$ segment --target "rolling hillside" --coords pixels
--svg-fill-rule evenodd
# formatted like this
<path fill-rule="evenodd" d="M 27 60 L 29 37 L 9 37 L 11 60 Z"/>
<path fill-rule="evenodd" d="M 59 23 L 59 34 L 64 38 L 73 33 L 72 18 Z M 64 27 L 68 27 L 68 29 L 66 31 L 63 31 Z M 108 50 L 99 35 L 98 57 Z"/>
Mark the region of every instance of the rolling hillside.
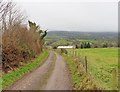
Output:
<path fill-rule="evenodd" d="M 48 31 L 48 34 L 45 39 L 46 41 L 46 45 L 56 46 L 61 45 L 75 45 L 75 44 L 79 45 L 80 42 L 90 42 L 95 44 L 99 44 L 100 46 L 100 42 L 102 44 L 106 43 L 109 44 L 109 43 L 113 46 L 117 46 L 118 34 L 117 32 L 87 32 L 71 31 Z"/>

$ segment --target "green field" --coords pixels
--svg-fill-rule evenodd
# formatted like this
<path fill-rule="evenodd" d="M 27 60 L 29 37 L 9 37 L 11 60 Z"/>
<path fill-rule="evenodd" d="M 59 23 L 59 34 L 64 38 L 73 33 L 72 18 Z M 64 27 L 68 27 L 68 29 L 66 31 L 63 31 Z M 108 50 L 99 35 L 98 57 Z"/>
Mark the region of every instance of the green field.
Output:
<path fill-rule="evenodd" d="M 89 49 L 75 49 L 76 51 L 76 55 L 82 59 L 80 60 L 84 59 L 85 56 L 87 56 L 88 66 L 88 71 L 94 78 L 95 83 L 99 85 L 103 88 L 108 89 L 113 89 L 113 86 L 114 80 L 112 79 L 114 75 L 113 76 L 112 70 L 115 69 L 117 70 L 118 66 L 118 49 L 116 48 L 93 48 Z M 71 55 L 73 54 L 73 50 L 68 50 L 70 56 Z"/>

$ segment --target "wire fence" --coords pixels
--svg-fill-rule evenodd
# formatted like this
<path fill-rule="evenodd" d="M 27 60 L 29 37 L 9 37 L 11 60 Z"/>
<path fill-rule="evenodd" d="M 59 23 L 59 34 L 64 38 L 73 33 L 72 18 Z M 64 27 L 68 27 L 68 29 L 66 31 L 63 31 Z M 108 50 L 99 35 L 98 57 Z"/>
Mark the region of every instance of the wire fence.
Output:
<path fill-rule="evenodd" d="M 92 68 L 93 65 L 87 61 L 89 61 L 89 60 L 87 56 L 82 55 L 82 53 L 80 53 L 76 50 L 69 50 L 68 53 L 69 56 L 73 56 L 72 57 L 77 59 L 77 63 L 78 67 L 77 65 L 78 68 L 80 64 L 84 67 L 86 73 L 91 75 L 92 73 L 93 70 L 94 72 L 93 66 Z M 118 72 L 116 68 L 113 68 L 111 73 L 108 74 L 108 76 L 105 77 L 112 77 L 110 79 L 112 80 L 110 80 L 112 83 L 112 89 L 114 90 L 118 89 L 118 73 L 116 72 Z M 102 72 L 102 69 L 99 71 Z M 105 72 L 106 74 L 107 75 L 107 72 Z M 97 74 L 96 75 L 97 77 Z M 104 75 L 104 74 L 103 73 L 103 75 Z M 112 76 L 109 76 L 110 75 Z M 94 77 L 95 77 L 95 76 L 94 75 Z M 105 79 L 105 81 L 106 81 L 106 80 Z"/>

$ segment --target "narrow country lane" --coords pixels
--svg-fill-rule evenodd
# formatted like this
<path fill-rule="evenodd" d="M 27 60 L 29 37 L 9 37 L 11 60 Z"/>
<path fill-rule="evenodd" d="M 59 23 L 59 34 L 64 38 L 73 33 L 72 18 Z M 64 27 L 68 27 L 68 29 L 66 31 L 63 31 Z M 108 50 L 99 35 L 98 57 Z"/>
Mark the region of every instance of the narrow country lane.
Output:
<path fill-rule="evenodd" d="M 72 90 L 72 87 L 69 74 L 68 71 L 66 63 L 64 61 L 63 57 L 58 54 L 56 54 L 57 57 L 55 67 L 51 76 L 48 81 L 47 85 L 45 86 L 44 90 Z"/>
<path fill-rule="evenodd" d="M 44 63 L 44 64 L 32 72 L 26 75 L 15 83 L 9 88 L 6 90 L 72 90 L 72 86 L 68 70 L 66 63 L 64 62 L 64 58 L 60 55 L 56 53 L 56 54 L 52 51 L 50 51 L 50 54 L 48 58 Z M 56 56 L 56 61 L 55 59 Z"/>
<path fill-rule="evenodd" d="M 44 63 L 43 65 L 36 69 L 36 70 L 25 76 L 14 84 L 14 85 L 9 88 L 8 90 L 38 90 L 41 85 L 42 82 L 43 84 L 44 78 L 46 74 L 50 69 L 52 66 L 51 66 L 54 60 L 53 60 L 55 56 L 55 54 L 51 51 L 50 50 L 50 54 L 48 58 Z"/>

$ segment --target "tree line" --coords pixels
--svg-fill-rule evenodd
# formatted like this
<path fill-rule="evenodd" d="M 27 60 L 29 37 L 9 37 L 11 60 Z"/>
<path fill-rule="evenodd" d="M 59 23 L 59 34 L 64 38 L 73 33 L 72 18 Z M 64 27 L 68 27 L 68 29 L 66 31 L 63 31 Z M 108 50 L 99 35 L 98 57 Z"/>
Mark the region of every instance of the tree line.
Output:
<path fill-rule="evenodd" d="M 83 42 L 80 44 L 76 44 L 75 47 L 78 48 L 82 48 L 80 49 L 87 48 L 103 48 L 112 47 L 114 46 L 107 43 L 98 44 L 87 42 Z"/>

